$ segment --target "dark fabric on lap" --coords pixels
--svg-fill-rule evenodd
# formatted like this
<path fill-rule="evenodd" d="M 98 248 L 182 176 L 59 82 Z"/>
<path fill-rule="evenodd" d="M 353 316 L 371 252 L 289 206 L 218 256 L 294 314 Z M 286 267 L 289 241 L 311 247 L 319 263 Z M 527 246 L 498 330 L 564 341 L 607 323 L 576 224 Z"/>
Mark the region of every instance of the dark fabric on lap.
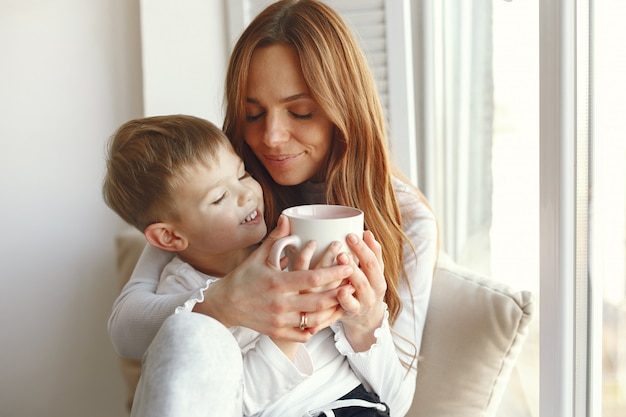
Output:
<path fill-rule="evenodd" d="M 333 411 L 336 417 L 390 417 L 390 412 L 389 408 L 386 404 L 380 402 L 379 396 L 375 393 L 368 392 L 362 384 L 344 396 L 340 398 L 340 400 L 349 399 L 362 399 L 372 403 L 385 404 L 385 411 L 381 411 L 374 408 L 369 408 L 356 406 L 334 409 Z"/>

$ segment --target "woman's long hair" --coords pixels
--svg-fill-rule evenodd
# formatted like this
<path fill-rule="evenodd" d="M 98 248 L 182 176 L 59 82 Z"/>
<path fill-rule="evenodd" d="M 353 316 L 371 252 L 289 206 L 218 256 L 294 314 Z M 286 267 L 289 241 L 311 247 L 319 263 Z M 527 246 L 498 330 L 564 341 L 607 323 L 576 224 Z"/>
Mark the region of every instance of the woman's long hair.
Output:
<path fill-rule="evenodd" d="M 402 229 L 402 219 L 392 184 L 392 176 L 395 172 L 389 157 L 384 115 L 372 75 L 363 54 L 346 24 L 332 9 L 320 2 L 312 0 L 286 0 L 272 4 L 253 20 L 238 40 L 231 56 L 226 79 L 226 110 L 224 130 L 252 174 L 261 184 L 266 192 L 266 219 L 270 230 L 275 227 L 279 214 L 285 208 L 300 203 L 293 187 L 280 186 L 274 181 L 245 142 L 244 127 L 246 122 L 245 99 L 247 92 L 247 80 L 252 53 L 258 48 L 276 44 L 291 46 L 299 60 L 303 75 L 312 96 L 334 125 L 334 130 L 325 181 L 327 203 L 357 207 L 365 212 L 365 225 L 382 245 L 387 287 L 385 298 L 390 314 L 390 323 L 394 323 L 402 307 L 398 287 L 401 279 L 409 280 L 403 274 L 403 243 L 409 241 Z"/>

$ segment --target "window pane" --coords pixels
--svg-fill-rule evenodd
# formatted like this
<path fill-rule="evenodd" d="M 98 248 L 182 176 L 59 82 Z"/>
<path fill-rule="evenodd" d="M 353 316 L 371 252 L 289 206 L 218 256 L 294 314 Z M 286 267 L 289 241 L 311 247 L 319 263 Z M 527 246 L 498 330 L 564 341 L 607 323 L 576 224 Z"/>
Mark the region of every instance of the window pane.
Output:
<path fill-rule="evenodd" d="M 443 249 L 459 264 L 519 290 L 528 290 L 534 292 L 534 319 L 497 416 L 539 417 L 539 411 L 539 95 L 539 0 L 530 0 L 509 2 L 501 0 L 432 1 L 434 50 L 427 65 L 433 67 L 427 90 L 432 96 L 429 110 L 434 115 L 429 138 L 436 138 L 433 155 L 435 170 L 429 174 L 437 179 L 427 191 L 441 224 Z"/>
<path fill-rule="evenodd" d="M 494 93 L 495 107 L 493 141 L 493 218 L 491 232 L 491 267 L 493 275 L 517 287 L 521 286 L 535 292 L 539 289 L 539 223 L 539 118 L 538 1 L 510 2 L 495 0 L 494 4 L 493 33 L 494 53 L 493 61 L 494 75 Z"/>
<path fill-rule="evenodd" d="M 505 401 L 517 401 L 515 408 L 501 408 L 499 415 L 514 415 L 539 417 L 539 244 L 539 26 L 538 0 L 510 2 L 493 0 L 493 66 L 494 88 L 494 118 L 492 160 L 493 185 L 490 265 L 492 277 L 510 284 L 515 288 L 529 290 L 534 293 L 536 313 L 523 350 L 513 374 Z"/>
<path fill-rule="evenodd" d="M 624 119 L 626 112 L 624 103 L 626 88 L 624 77 L 626 73 L 626 51 L 620 39 L 626 39 L 626 27 L 623 20 L 626 15 L 626 3 L 620 0 L 602 0 L 593 3 L 593 107 L 593 129 L 592 140 L 593 168 L 590 209 L 591 213 L 591 264 L 592 282 L 602 287 L 602 403 L 603 417 L 620 417 L 626 415 L 626 271 L 625 265 L 626 251 L 626 126 Z"/>

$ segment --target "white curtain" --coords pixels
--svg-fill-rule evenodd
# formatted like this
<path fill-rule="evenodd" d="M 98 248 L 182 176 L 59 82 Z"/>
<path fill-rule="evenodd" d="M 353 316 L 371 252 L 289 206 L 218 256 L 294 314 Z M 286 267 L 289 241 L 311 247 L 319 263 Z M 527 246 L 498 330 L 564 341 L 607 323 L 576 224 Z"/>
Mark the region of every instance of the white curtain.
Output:
<path fill-rule="evenodd" d="M 491 195 L 492 191 L 491 160 L 493 109 L 492 42 L 492 0 L 424 0 L 417 5 L 414 37 L 420 42 L 417 52 L 417 105 L 420 112 L 418 131 L 422 139 L 420 159 L 424 173 L 420 184 L 431 202 L 440 222 L 443 249 L 459 262 L 468 265 L 479 254 L 489 253 L 489 231 L 491 220 Z M 489 273 L 488 259 L 482 259 L 480 272 Z"/>

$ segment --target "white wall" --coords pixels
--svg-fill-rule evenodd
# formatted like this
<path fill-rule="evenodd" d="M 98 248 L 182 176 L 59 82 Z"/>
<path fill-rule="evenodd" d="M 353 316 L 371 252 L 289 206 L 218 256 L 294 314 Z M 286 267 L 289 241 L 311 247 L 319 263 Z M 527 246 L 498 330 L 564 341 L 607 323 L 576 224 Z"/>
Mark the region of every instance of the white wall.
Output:
<path fill-rule="evenodd" d="M 144 95 L 144 110 L 147 115 L 182 113 L 194 115 L 208 119 L 221 128 L 223 120 L 223 87 L 228 57 L 231 49 L 227 39 L 226 14 L 225 5 L 229 0 L 141 0 L 141 19 Z"/>
<path fill-rule="evenodd" d="M 71 417 L 124 416 L 124 387 L 117 360 L 106 332 L 106 324 L 118 287 L 115 274 L 113 238 L 121 223 L 102 201 L 100 188 L 104 164 L 104 142 L 122 122 L 143 115 L 139 0 L 0 0 L 0 237 L 0 254 L 3 267 L 0 296 L 0 415 L 8 417 Z M 222 1 L 210 1 L 221 13 Z M 215 21 L 222 22 L 224 17 L 216 14 Z M 214 65 L 224 66 L 220 57 Z"/>

